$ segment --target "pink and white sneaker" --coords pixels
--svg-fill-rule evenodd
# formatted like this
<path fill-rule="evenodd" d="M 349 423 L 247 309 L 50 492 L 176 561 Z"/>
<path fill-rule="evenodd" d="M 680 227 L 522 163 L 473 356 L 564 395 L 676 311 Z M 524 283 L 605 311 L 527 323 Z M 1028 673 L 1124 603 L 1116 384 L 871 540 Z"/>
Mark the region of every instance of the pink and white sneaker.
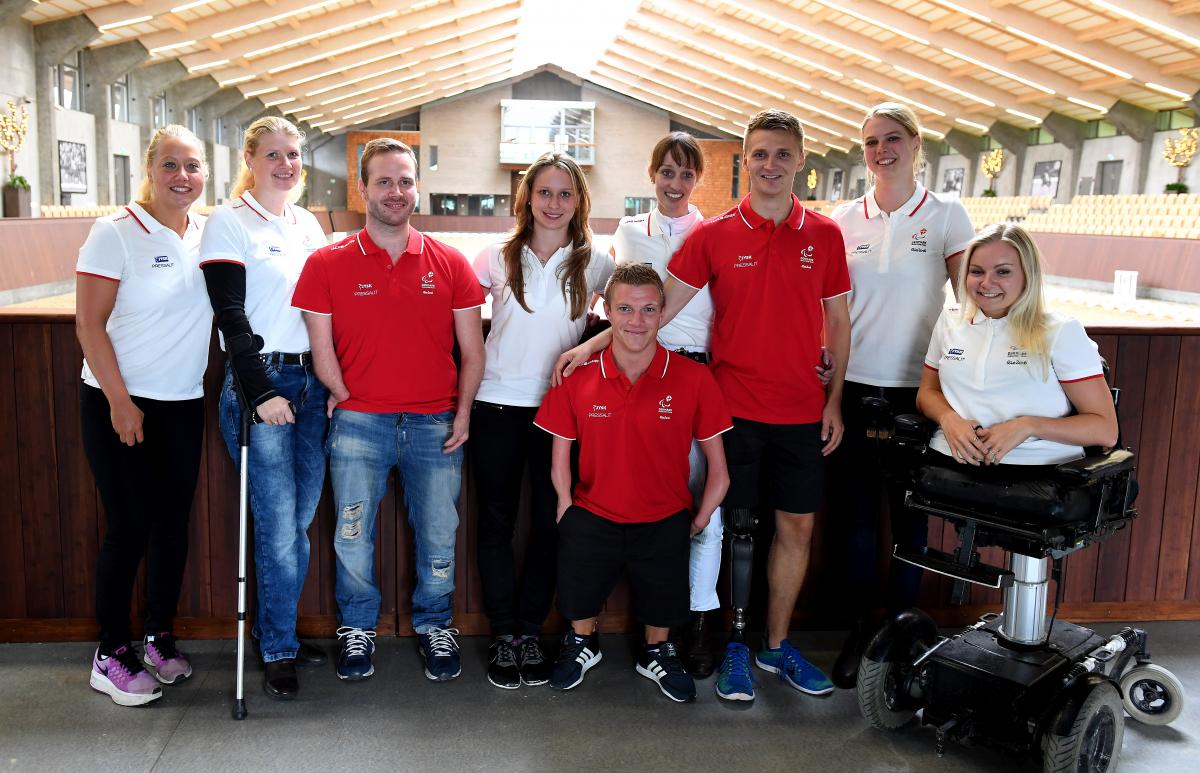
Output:
<path fill-rule="evenodd" d="M 192 669 L 188 658 L 176 648 L 176 638 L 169 631 L 145 636 L 143 662 L 148 667 L 152 667 L 155 676 L 159 682 L 169 685 L 175 684 L 192 676 Z"/>
<path fill-rule="evenodd" d="M 137 706 L 146 704 L 163 696 L 161 689 L 154 679 L 142 666 L 135 651 L 126 644 L 114 650 L 110 657 L 101 659 L 98 648 L 94 656 L 90 680 L 90 685 L 94 690 L 109 695 L 116 704 L 123 706 Z"/>

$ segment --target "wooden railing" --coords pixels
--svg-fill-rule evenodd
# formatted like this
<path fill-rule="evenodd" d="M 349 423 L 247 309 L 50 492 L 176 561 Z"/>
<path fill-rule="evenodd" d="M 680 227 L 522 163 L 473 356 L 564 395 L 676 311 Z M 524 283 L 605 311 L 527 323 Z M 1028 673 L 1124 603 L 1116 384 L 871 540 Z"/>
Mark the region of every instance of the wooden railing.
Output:
<path fill-rule="evenodd" d="M 105 525 L 93 481 L 82 451 L 79 432 L 78 391 L 81 358 L 71 312 L 0 311 L 0 501 L 0 640 L 90 639 L 96 634 L 93 620 L 95 564 Z M 1121 425 L 1125 442 L 1139 452 L 1140 518 L 1109 541 L 1068 557 L 1063 617 L 1078 620 L 1115 619 L 1200 619 L 1200 501 L 1197 478 L 1200 467 L 1200 328 L 1092 328 L 1091 332 L 1113 369 L 1116 385 L 1122 388 Z M 218 434 L 215 406 L 223 365 L 214 346 L 206 381 L 208 419 L 200 478 L 191 519 L 189 556 L 180 606 L 179 635 L 197 637 L 229 636 L 236 607 L 237 475 Z M 377 557 L 383 595 L 379 632 L 410 634 L 411 538 L 401 499 L 390 485 L 378 520 Z M 300 629 L 307 635 L 331 636 L 335 628 L 333 518 L 327 490 L 311 530 L 312 558 L 300 611 Z M 487 633 L 476 564 L 474 485 L 469 464 L 465 474 L 456 562 L 455 625 L 468 634 Z M 822 539 L 819 519 L 813 570 L 796 612 L 797 625 L 835 627 L 844 621 L 844 600 L 834 569 L 842 560 L 839 550 Z M 959 621 L 999 604 L 999 594 L 973 591 L 968 608 L 946 609 L 947 582 L 927 572 L 921 603 L 944 623 Z M 631 630 L 633 622 L 625 586 L 615 591 L 601 620 L 604 630 Z M 951 548 L 953 532 L 930 525 L 932 545 Z M 1001 563 L 1003 558 L 991 549 L 985 559 Z"/>

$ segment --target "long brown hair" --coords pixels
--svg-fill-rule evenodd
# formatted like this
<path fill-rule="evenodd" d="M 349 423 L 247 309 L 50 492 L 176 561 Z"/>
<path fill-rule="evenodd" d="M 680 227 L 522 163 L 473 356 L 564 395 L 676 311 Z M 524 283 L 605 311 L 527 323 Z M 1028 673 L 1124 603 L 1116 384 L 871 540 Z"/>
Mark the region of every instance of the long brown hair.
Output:
<path fill-rule="evenodd" d="M 515 210 L 516 222 L 513 233 L 504 244 L 501 251 L 508 286 L 519 305 L 527 312 L 533 313 L 524 300 L 523 250 L 532 238 L 535 225 L 531 210 L 531 202 L 535 178 L 544 168 L 555 167 L 567 173 L 571 179 L 575 195 L 575 212 L 568 226 L 572 249 L 570 256 L 560 268 L 558 274 L 564 297 L 570 299 L 571 319 L 577 319 L 586 314 L 590 292 L 586 280 L 586 270 L 592 256 L 592 234 L 589 223 L 590 195 L 584 174 L 573 158 L 563 153 L 551 152 L 543 155 L 530 165 L 520 182 L 516 193 Z"/>

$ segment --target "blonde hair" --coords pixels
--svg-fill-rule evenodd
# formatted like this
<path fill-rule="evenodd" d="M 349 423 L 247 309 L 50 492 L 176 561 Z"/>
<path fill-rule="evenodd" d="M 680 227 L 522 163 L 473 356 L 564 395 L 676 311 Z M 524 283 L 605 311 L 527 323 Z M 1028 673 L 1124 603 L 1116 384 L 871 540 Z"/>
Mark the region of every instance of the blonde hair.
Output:
<path fill-rule="evenodd" d="M 776 108 L 771 108 L 761 111 L 752 117 L 747 125 L 743 140 L 743 156 L 746 152 L 746 143 L 751 133 L 757 130 L 782 131 L 792 136 L 799 143 L 800 153 L 804 153 L 804 130 L 797 117 L 784 110 Z"/>
<path fill-rule="evenodd" d="M 244 132 L 242 150 L 254 156 L 265 134 L 282 134 L 296 138 L 302 147 L 305 139 L 304 133 L 288 120 L 277 116 L 265 116 L 253 122 Z M 253 172 L 246 163 L 243 155 L 240 173 L 231 191 L 231 198 L 236 198 L 244 192 L 253 188 L 255 183 Z M 299 199 L 303 193 L 307 172 L 302 170 L 300 183 L 290 191 L 287 199 L 289 203 L 293 203 Z"/>
<path fill-rule="evenodd" d="M 134 201 L 145 206 L 151 200 L 153 193 L 153 186 L 150 180 L 150 172 L 153 167 L 161 145 L 168 138 L 176 138 L 192 144 L 198 151 L 204 174 L 207 180 L 208 170 L 204 143 L 191 131 L 182 125 L 170 124 L 156 130 L 148 143 L 143 160 L 143 175 Z"/>
<path fill-rule="evenodd" d="M 982 229 L 966 249 L 960 265 L 957 280 L 958 296 L 961 300 L 962 319 L 972 320 L 979 309 L 965 290 L 973 253 L 980 247 L 995 243 L 1002 243 L 1012 247 L 1018 255 L 1025 279 L 1024 288 L 1020 296 L 1009 309 L 1007 319 L 1015 345 L 1029 353 L 1031 359 L 1040 360 L 1043 380 L 1049 376 L 1047 329 L 1047 318 L 1043 294 L 1043 270 L 1040 252 L 1028 232 L 1017 224 L 993 224 Z"/>
<path fill-rule="evenodd" d="M 879 104 L 867 111 L 860 127 L 860 132 L 864 132 L 867 122 L 874 118 L 885 118 L 893 121 L 900 125 L 911 138 L 921 139 L 921 127 L 918 117 L 911 108 L 903 104 L 895 102 L 885 102 Z M 923 148 L 923 142 L 919 142 L 913 161 L 913 175 L 914 179 L 926 160 Z M 867 176 L 870 183 L 874 185 L 875 175 L 868 170 Z"/>
<path fill-rule="evenodd" d="M 549 168 L 559 168 L 570 177 L 575 195 L 575 211 L 567 229 L 572 247 L 571 254 L 557 271 L 564 296 L 569 300 L 571 320 L 580 318 L 586 313 L 591 292 L 587 285 L 586 271 L 592 256 L 592 232 L 589 225 L 590 207 L 590 194 L 584 173 L 572 157 L 563 153 L 551 152 L 543 155 L 533 162 L 521 178 L 516 192 L 514 212 L 516 221 L 512 235 L 504 243 L 501 253 L 509 289 L 520 306 L 527 312 L 532 313 L 525 300 L 525 284 L 522 262 L 523 248 L 532 240 L 535 224 L 531 208 L 534 186 L 538 173 Z"/>

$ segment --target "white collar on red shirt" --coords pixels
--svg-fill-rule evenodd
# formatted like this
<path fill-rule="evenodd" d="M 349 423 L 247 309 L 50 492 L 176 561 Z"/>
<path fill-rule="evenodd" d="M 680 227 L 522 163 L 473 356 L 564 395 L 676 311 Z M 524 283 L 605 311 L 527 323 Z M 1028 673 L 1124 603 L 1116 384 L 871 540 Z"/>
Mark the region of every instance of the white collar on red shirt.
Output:
<path fill-rule="evenodd" d="M 739 204 L 737 210 L 746 226 L 753 230 L 771 221 L 753 210 L 750 201 L 751 197 L 748 193 Z M 802 229 L 805 219 L 807 210 L 793 192 L 791 195 L 792 207 L 788 215 L 780 225 L 785 225 L 797 231 Z"/>
<path fill-rule="evenodd" d="M 408 239 L 404 253 L 418 255 L 423 254 L 424 242 L 424 235 L 410 226 Z M 364 228 L 355 234 L 355 239 L 364 257 L 371 252 L 383 252 L 383 250 L 374 243 L 366 229 Z"/>
<path fill-rule="evenodd" d="M 291 204 L 285 203 L 283 216 L 278 216 L 268 210 L 259 203 L 253 196 L 249 190 L 243 192 L 240 196 L 241 201 L 266 222 L 281 220 L 293 225 L 297 224 L 297 218 L 294 210 Z"/>
<path fill-rule="evenodd" d="M 662 380 L 666 375 L 670 358 L 666 349 L 656 342 L 656 351 L 652 361 L 643 375 L 648 375 Z M 624 374 L 619 370 L 612 353 L 611 344 L 601 352 L 600 359 L 601 376 L 607 379 L 624 378 Z"/>
<path fill-rule="evenodd" d="M 134 221 L 148 234 L 152 234 L 167 228 L 150 215 L 146 209 L 136 202 L 130 202 L 125 208 Z M 188 230 L 198 227 L 191 212 L 187 213 L 188 226 Z"/>
<path fill-rule="evenodd" d="M 892 214 L 902 213 L 912 218 L 926 202 L 929 196 L 929 191 L 919 183 L 916 183 L 915 190 L 911 197 Z M 868 219 L 878 216 L 881 212 L 874 195 L 875 189 L 873 186 L 863 197 L 863 208 L 864 216 Z"/>

